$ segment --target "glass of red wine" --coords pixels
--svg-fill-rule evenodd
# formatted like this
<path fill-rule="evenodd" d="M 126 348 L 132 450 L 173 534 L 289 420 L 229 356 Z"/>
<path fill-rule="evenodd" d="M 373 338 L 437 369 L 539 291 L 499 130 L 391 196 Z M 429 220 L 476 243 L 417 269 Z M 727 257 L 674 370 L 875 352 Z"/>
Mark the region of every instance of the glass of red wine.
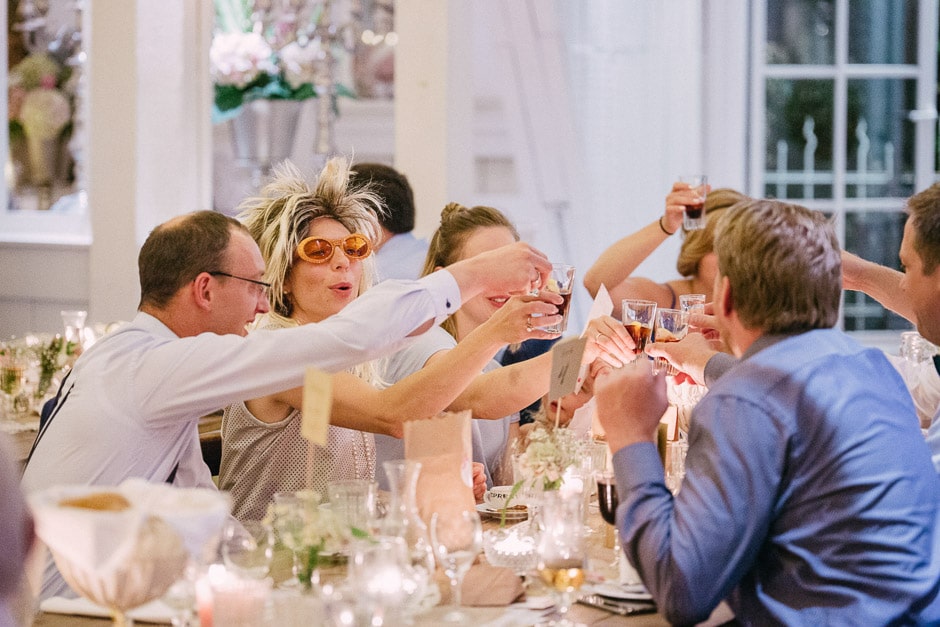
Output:
<path fill-rule="evenodd" d="M 615 476 L 613 470 L 602 470 L 595 473 L 597 485 L 597 495 L 599 510 L 602 517 L 605 522 L 616 527 L 616 510 L 619 503 Z M 621 548 L 619 538 L 619 534 L 615 527 L 614 542 L 614 552 L 615 556 L 612 565 L 618 566 L 621 558 Z"/>

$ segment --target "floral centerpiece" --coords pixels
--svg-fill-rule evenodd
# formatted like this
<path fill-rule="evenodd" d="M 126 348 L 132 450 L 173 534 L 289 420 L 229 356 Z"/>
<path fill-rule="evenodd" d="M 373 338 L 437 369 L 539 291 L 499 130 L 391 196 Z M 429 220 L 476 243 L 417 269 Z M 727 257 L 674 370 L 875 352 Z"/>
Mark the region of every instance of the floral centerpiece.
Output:
<path fill-rule="evenodd" d="M 576 434 L 564 427 L 557 427 L 545 422 L 536 422 L 525 438 L 517 441 L 518 450 L 512 457 L 515 482 L 502 514 L 501 524 L 505 523 L 506 510 L 520 493 L 530 502 L 538 499 L 538 494 L 561 489 L 564 483 L 567 471 L 572 467 L 580 464 L 581 456 L 581 448 Z"/>
<path fill-rule="evenodd" d="M 308 34 L 319 15 L 303 15 L 289 12 L 273 13 L 261 6 L 270 4 L 251 0 L 215 0 L 217 30 L 210 48 L 210 69 L 215 91 L 214 105 L 217 118 L 224 119 L 238 113 L 244 103 L 259 99 L 284 100 L 303 100 L 317 96 L 313 83 L 320 50 L 318 45 L 314 45 Z"/>
<path fill-rule="evenodd" d="M 282 499 L 276 498 L 268 507 L 264 522 L 273 527 L 281 544 L 293 553 L 293 574 L 304 588 L 308 590 L 319 584 L 319 568 L 322 564 L 326 553 L 334 554 L 353 538 L 370 537 L 367 531 L 345 526 L 336 514 L 328 507 L 321 507 L 321 495 L 316 491 L 306 490 L 288 494 Z"/>

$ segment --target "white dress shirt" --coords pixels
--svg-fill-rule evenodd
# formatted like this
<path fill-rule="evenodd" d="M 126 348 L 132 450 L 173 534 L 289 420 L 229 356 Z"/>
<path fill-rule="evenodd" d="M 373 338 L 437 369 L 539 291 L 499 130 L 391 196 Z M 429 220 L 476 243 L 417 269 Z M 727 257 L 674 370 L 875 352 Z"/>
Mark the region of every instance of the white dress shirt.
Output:
<path fill-rule="evenodd" d="M 275 331 L 259 331 L 246 336 L 209 334 L 180 338 L 153 316 L 140 312 L 131 324 L 99 340 L 78 359 L 62 394 L 73 388 L 39 439 L 21 481 L 26 493 L 61 484 L 117 485 L 131 476 L 159 482 L 167 481 L 176 467 L 174 485 L 213 487 L 209 470 L 202 459 L 198 435 L 199 417 L 230 404 L 301 386 L 306 365 L 333 372 L 382 356 L 404 345 L 406 336 L 432 320 L 436 325 L 461 306 L 459 287 L 451 274 L 443 270 L 417 281 L 389 281 L 372 289 L 324 322 Z M 63 582 L 51 580 L 46 572 L 41 598 L 68 592 Z"/>

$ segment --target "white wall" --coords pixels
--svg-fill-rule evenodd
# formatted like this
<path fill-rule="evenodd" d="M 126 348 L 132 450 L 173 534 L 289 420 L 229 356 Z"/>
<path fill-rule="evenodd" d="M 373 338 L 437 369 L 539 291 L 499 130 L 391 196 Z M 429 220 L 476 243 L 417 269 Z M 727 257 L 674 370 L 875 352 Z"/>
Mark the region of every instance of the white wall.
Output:
<path fill-rule="evenodd" d="M 501 207 L 516 221 L 525 237 L 557 259 L 573 262 L 582 275 L 604 245 L 658 217 L 666 191 L 678 173 L 691 169 L 707 171 L 716 185 L 744 186 L 746 1 L 547 0 L 410 0 L 397 6 L 396 102 L 391 104 L 340 102 L 343 112 L 336 125 L 339 151 L 381 161 L 391 160 L 410 177 L 416 189 L 421 234 L 435 229 L 441 208 L 450 200 Z M 51 249 L 33 236 L 35 223 L 13 228 L 9 215 L 0 224 L 0 260 L 6 280 L 0 282 L 0 337 L 33 329 L 58 329 L 58 309 L 85 306 L 94 322 L 131 317 L 137 301 L 136 250 L 152 226 L 174 215 L 210 205 L 213 147 L 224 165 L 228 129 L 209 125 L 210 86 L 204 66 L 212 15 L 211 0 L 97 0 L 86 17 L 95 43 L 90 64 L 89 193 L 93 219 L 90 226 L 74 225 L 62 216 L 31 216 L 63 225 Z M 657 279 L 673 278 L 678 238 L 671 238 L 639 271 Z M 312 164 L 313 116 L 307 113 L 302 120 L 293 156 L 302 167 Z M 221 178 L 215 207 L 226 210 L 243 196 L 243 177 Z M 575 305 L 586 310 L 587 293 L 580 293 Z"/>

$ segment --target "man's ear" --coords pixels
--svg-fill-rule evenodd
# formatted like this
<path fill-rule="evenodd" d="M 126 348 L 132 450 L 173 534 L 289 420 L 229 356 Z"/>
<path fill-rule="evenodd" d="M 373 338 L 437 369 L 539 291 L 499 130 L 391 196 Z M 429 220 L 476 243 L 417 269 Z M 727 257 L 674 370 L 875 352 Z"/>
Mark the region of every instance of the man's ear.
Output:
<path fill-rule="evenodd" d="M 190 285 L 190 290 L 194 304 L 199 308 L 208 311 L 210 311 L 213 297 L 213 277 L 204 271 L 194 279 Z"/>
<path fill-rule="evenodd" d="M 720 279 L 719 293 L 716 299 L 716 308 L 719 308 L 725 318 L 730 316 L 734 306 L 732 290 L 728 276 L 721 276 Z"/>

